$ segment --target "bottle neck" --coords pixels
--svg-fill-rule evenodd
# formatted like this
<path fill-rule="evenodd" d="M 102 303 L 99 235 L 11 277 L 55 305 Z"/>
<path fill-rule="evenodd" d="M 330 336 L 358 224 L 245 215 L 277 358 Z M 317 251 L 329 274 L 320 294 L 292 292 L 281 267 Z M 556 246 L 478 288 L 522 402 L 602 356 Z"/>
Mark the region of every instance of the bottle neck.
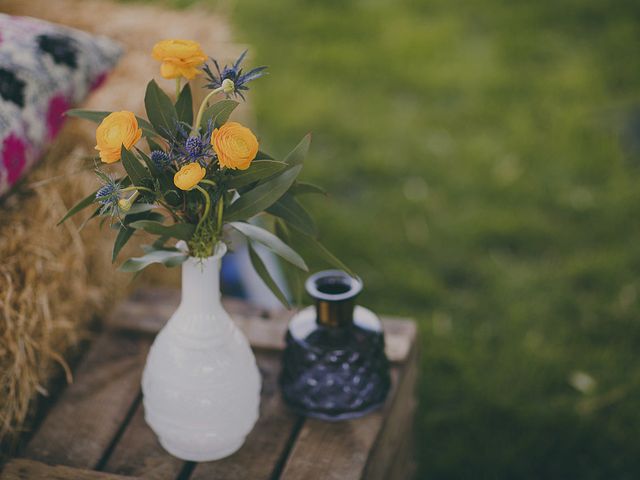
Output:
<path fill-rule="evenodd" d="M 316 312 L 317 324 L 328 327 L 338 327 L 342 328 L 351 326 L 353 323 L 353 315 L 355 304 L 355 297 L 340 301 L 331 301 L 316 299 Z"/>
<path fill-rule="evenodd" d="M 214 255 L 205 259 L 190 257 L 182 264 L 182 296 L 181 305 L 197 311 L 201 309 L 208 310 L 220 306 L 221 302 L 220 285 L 220 270 L 221 260 L 226 250 L 225 244 L 219 244 L 215 251 Z"/>

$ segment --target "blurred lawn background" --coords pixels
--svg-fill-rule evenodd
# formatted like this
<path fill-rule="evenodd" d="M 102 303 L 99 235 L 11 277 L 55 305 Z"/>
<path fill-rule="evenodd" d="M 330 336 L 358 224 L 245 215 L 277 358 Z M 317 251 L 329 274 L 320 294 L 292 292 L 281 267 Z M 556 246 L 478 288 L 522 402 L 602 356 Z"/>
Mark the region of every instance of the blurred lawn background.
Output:
<path fill-rule="evenodd" d="M 640 278 L 640 3 L 636 1 L 552 0 L 521 2 L 503 0 L 359 1 L 246 0 L 230 3 L 199 1 L 229 12 L 239 41 L 252 45 L 252 65 L 269 64 L 271 75 L 254 83 L 250 98 L 257 112 L 257 130 L 266 149 L 283 156 L 308 130 L 315 134 L 303 179 L 326 186 L 332 197 L 305 202 L 317 217 L 323 241 L 365 279 L 361 303 L 379 312 L 413 316 L 420 324 L 422 356 L 419 411 L 416 420 L 420 479 L 536 478 L 623 479 L 640 478 Z M 174 6 L 188 6 L 193 0 L 166 0 Z M 215 56 L 215 45 L 204 49 Z"/>

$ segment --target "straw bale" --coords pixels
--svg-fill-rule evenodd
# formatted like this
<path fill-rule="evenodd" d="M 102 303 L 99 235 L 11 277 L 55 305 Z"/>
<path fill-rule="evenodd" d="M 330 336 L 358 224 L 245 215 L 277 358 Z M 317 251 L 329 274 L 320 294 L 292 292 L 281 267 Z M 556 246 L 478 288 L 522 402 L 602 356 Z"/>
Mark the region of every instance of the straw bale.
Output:
<path fill-rule="evenodd" d="M 114 232 L 106 228 L 100 229 L 97 222 L 91 222 L 80 232 L 79 227 L 86 214 L 75 217 L 61 226 L 55 226 L 67 209 L 96 188 L 98 184 L 91 170 L 92 162 L 85 159 L 93 152 L 95 126 L 80 120 L 70 120 L 44 161 L 29 174 L 20 187 L 0 203 L 0 445 L 4 452 L 20 431 L 28 427 L 36 397 L 46 394 L 53 372 L 62 368 L 70 381 L 71 375 L 65 359 L 72 348 L 89 335 L 91 320 L 107 313 L 108 308 L 131 287 L 131 276 L 116 272 L 110 258 Z M 93 0 L 0 0 L 0 12 L 32 16 L 114 38 L 125 46 L 125 55 L 104 86 L 92 95 L 83 107 L 102 110 L 129 110 L 144 115 L 143 99 L 146 83 L 153 77 L 170 92 L 173 84 L 159 77 L 157 63 L 150 58 L 151 46 L 161 38 L 189 38 L 199 41 L 208 53 L 224 61 L 232 60 L 244 47 L 231 43 L 230 29 L 224 16 L 203 9 L 176 11 L 156 6 Z M 176 283 L 176 272 L 168 274 L 156 269 L 146 280 Z M 240 109 L 240 115 L 247 119 L 247 109 L 246 105 Z M 135 253 L 135 241 L 124 254 Z M 201 95 L 201 89 L 195 88 L 196 95 Z"/>

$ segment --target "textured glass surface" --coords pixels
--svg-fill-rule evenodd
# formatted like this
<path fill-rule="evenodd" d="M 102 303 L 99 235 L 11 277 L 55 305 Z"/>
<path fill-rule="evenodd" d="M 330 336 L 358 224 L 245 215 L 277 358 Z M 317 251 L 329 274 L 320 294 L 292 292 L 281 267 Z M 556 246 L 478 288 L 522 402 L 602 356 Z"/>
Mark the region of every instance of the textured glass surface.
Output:
<path fill-rule="evenodd" d="M 388 361 L 384 352 L 384 338 L 378 318 L 371 311 L 356 306 L 353 323 L 345 327 L 330 327 L 318 324 L 315 320 L 315 308 L 308 307 L 293 318 L 286 336 L 286 348 L 284 352 L 281 384 L 285 401 L 298 413 L 308 416 L 330 420 L 353 418 L 364 414 L 382 405 L 388 392 L 390 383 Z"/>

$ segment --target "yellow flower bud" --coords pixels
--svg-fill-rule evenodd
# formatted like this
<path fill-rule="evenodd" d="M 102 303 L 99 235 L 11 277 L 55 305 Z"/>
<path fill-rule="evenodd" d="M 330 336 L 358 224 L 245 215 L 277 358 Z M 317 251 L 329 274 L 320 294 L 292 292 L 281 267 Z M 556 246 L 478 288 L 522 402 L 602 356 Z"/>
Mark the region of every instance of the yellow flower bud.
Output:
<path fill-rule="evenodd" d="M 222 82 L 221 86 L 224 93 L 229 94 L 234 92 L 235 87 L 234 82 L 230 79 L 224 79 Z"/>
<path fill-rule="evenodd" d="M 127 111 L 114 112 L 105 117 L 96 130 L 96 140 L 97 144 L 95 148 L 98 152 L 103 163 L 114 163 L 121 159 L 121 146 L 129 149 L 140 140 L 143 131 L 138 127 L 138 123 L 134 113 Z"/>
<path fill-rule="evenodd" d="M 258 152 L 258 142 L 254 134 L 247 128 L 236 122 L 227 122 L 218 129 L 214 129 L 211 139 L 211 143 L 218 157 L 218 160 L 221 167 L 244 170 L 248 168 Z"/>
<path fill-rule="evenodd" d="M 128 198 L 126 199 L 122 199 L 118 200 L 118 205 L 120 209 L 121 210 L 125 212 L 129 210 L 131 207 L 131 203 L 129 199 Z"/>
<path fill-rule="evenodd" d="M 202 167 L 198 162 L 194 162 L 183 166 L 174 176 L 174 184 L 179 188 L 186 191 L 191 190 L 203 179 L 206 173 L 206 169 Z"/>
<path fill-rule="evenodd" d="M 161 67 L 161 74 L 163 78 L 172 79 L 183 77 L 189 80 L 193 79 L 197 75 L 203 72 L 197 68 L 206 62 L 207 58 L 201 48 L 200 44 L 190 40 L 170 39 L 156 43 L 152 51 L 152 57 L 157 60 L 162 62 Z"/>

